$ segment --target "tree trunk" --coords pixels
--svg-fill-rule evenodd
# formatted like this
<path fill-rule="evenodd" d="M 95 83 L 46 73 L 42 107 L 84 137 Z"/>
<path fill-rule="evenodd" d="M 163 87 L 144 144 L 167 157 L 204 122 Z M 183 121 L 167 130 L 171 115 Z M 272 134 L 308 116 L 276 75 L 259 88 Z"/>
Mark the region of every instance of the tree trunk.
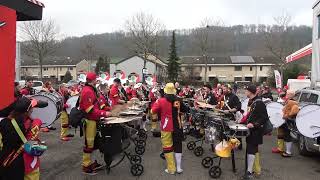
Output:
<path fill-rule="evenodd" d="M 44 80 L 43 79 L 43 58 L 41 54 L 39 57 L 40 73 L 40 81 Z"/>
<path fill-rule="evenodd" d="M 204 81 L 204 85 L 208 84 L 207 83 L 207 67 L 208 65 L 207 56 L 205 56 L 205 70 Z"/>

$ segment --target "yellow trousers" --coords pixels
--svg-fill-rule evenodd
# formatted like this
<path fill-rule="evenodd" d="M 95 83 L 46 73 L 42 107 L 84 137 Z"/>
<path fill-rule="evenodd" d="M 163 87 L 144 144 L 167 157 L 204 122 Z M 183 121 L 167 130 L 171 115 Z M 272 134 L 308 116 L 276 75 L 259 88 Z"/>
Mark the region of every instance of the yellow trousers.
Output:
<path fill-rule="evenodd" d="M 91 155 L 92 152 L 94 147 L 94 142 L 97 130 L 97 128 L 96 121 L 88 120 L 85 121 L 85 125 L 84 132 L 86 145 L 85 143 L 85 149 L 83 153 L 83 160 L 82 165 L 86 167 L 90 166 L 92 164 Z"/>
<path fill-rule="evenodd" d="M 154 114 L 150 113 L 151 121 L 151 129 L 153 130 L 157 129 L 157 125 L 158 123 L 157 120 L 158 122 L 158 118 L 157 114 Z"/>
<path fill-rule="evenodd" d="M 37 169 L 36 169 L 33 171 L 27 174 L 25 174 L 24 179 L 25 180 L 40 180 L 40 172 L 38 167 Z"/>
<path fill-rule="evenodd" d="M 60 118 L 61 124 L 61 133 L 60 137 L 62 138 L 67 136 L 68 135 L 69 123 L 68 115 L 66 111 L 62 111 Z"/>
<path fill-rule="evenodd" d="M 282 152 L 284 152 L 284 131 L 282 127 L 278 127 L 280 128 L 277 128 L 277 136 L 278 138 L 277 143 L 277 148 Z"/>
<path fill-rule="evenodd" d="M 175 173 L 176 171 L 175 159 L 173 151 L 173 145 L 172 132 L 167 132 L 161 131 L 161 137 L 162 147 L 164 152 L 167 165 L 167 170 L 168 168 L 169 173 Z"/>
<path fill-rule="evenodd" d="M 260 153 L 256 153 L 255 155 L 255 159 L 253 168 L 253 172 L 258 175 L 262 174 L 261 173 L 261 169 L 260 158 Z"/>

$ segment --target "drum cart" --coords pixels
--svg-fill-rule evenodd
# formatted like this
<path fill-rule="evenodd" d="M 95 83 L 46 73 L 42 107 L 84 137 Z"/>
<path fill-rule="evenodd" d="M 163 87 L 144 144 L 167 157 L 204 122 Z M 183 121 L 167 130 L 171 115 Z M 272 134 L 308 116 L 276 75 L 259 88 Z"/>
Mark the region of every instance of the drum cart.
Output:
<path fill-rule="evenodd" d="M 142 156 L 145 151 L 146 140 L 144 132 L 138 130 L 132 127 L 127 123 L 111 124 L 99 123 L 97 127 L 97 134 L 99 141 L 99 148 L 100 152 L 104 155 L 104 161 L 105 159 L 107 173 L 113 168 L 118 166 L 120 164 L 126 159 L 128 159 L 130 163 L 131 167 L 130 166 L 130 171 L 133 176 L 141 176 L 144 171 L 144 167 L 142 164 Z M 111 163 L 109 160 L 118 155 L 121 158 L 117 158 L 117 161 Z M 132 153 L 132 144 L 135 144 L 134 149 L 135 153 Z"/>
<path fill-rule="evenodd" d="M 215 140 L 224 141 L 222 140 L 228 141 L 232 138 L 236 137 L 240 137 L 247 136 L 247 133 L 245 133 L 237 126 L 241 126 L 242 125 L 237 125 L 233 122 L 226 119 L 219 118 L 215 116 L 213 116 L 207 115 L 206 126 L 205 135 L 206 139 L 209 143 L 213 144 Z M 210 156 L 203 158 L 201 163 L 204 168 L 208 168 L 209 170 L 208 172 L 210 177 L 215 179 L 220 177 L 222 173 L 221 164 L 222 159 L 226 157 L 221 157 L 216 154 L 215 155 L 215 150 L 213 147 L 212 149 L 214 153 L 214 156 Z M 231 149 L 231 154 L 232 168 L 234 173 L 236 172 L 235 159 L 234 151 L 235 150 Z M 215 159 L 219 159 L 218 163 L 215 166 L 214 161 Z M 231 126 L 232 128 L 229 127 Z"/>
<path fill-rule="evenodd" d="M 205 139 L 204 138 L 204 128 L 205 112 L 201 110 L 197 110 L 193 108 L 191 108 L 189 113 L 188 116 L 190 119 L 190 121 L 186 123 L 186 126 L 184 126 L 184 133 L 194 137 L 197 140 L 192 140 L 187 143 L 187 146 L 188 150 L 192 151 L 193 149 L 194 155 L 198 157 L 203 155 L 204 151 L 203 146 L 202 148 Z M 199 145 L 197 147 L 197 144 L 201 144 Z"/>

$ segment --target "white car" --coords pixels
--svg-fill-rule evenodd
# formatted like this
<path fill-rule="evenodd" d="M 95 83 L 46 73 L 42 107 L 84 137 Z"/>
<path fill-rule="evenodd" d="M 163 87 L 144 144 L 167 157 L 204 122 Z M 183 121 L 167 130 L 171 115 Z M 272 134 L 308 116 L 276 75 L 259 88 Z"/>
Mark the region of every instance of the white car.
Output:
<path fill-rule="evenodd" d="M 33 88 L 38 92 L 40 92 L 42 90 L 43 86 L 43 82 L 41 81 L 33 81 Z M 22 87 L 24 87 L 26 82 L 24 81 L 26 80 L 21 80 L 20 82 L 19 80 L 19 85 Z"/>

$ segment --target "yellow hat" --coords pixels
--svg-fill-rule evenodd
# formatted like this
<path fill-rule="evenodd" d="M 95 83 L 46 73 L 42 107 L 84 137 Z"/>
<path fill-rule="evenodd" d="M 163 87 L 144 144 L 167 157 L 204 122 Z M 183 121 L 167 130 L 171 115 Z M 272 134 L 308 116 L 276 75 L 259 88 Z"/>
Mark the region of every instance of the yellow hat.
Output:
<path fill-rule="evenodd" d="M 174 95 L 176 94 L 176 90 L 174 84 L 172 83 L 167 83 L 164 89 L 165 94 L 169 94 Z"/>

